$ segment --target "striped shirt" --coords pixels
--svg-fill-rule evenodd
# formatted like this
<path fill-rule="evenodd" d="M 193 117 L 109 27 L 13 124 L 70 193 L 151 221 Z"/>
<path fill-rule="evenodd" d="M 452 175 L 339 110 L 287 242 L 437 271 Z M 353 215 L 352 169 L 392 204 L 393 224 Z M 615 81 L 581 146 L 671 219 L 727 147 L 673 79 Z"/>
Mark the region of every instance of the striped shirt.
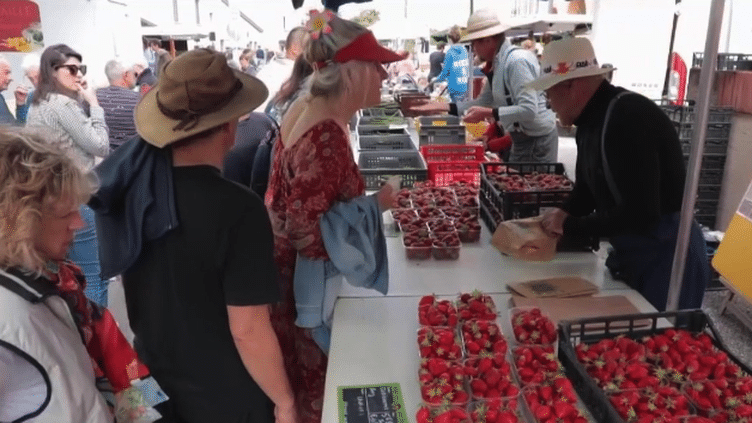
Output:
<path fill-rule="evenodd" d="M 117 86 L 109 86 L 109 87 L 98 89 L 96 93 L 100 105 L 104 110 L 106 123 L 109 130 L 109 143 L 111 148 L 114 149 L 118 147 L 123 143 L 137 134 L 134 121 L 134 109 L 140 99 L 139 93 Z"/>

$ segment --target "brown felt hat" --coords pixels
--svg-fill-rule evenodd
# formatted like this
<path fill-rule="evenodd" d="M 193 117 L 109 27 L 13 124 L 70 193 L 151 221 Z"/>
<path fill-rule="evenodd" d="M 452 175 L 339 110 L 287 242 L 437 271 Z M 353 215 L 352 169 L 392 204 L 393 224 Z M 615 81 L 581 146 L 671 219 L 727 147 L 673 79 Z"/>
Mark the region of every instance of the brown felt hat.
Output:
<path fill-rule="evenodd" d="M 258 107 L 268 96 L 268 88 L 258 79 L 229 67 L 224 55 L 213 50 L 202 48 L 184 53 L 167 64 L 160 74 L 158 84 L 146 93 L 135 109 L 135 123 L 138 134 L 147 142 L 161 148 L 174 142 L 236 119 Z"/>

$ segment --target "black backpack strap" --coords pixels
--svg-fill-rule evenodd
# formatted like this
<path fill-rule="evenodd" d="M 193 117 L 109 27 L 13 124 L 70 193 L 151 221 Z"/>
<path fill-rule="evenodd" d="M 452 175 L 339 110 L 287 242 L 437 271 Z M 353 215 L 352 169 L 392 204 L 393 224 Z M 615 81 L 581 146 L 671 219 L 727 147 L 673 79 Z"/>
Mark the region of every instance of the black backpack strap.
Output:
<path fill-rule="evenodd" d="M 35 303 L 39 302 L 43 299 L 44 295 L 29 284 L 21 277 L 7 270 L 0 269 L 0 286 L 1 286 L 18 295 L 31 303 Z"/>
<path fill-rule="evenodd" d="M 622 96 L 629 94 L 635 94 L 630 91 L 623 91 L 615 96 L 609 103 L 605 116 L 601 136 L 601 154 L 605 178 L 610 191 L 617 204 L 622 203 L 622 198 L 614 179 L 605 152 L 605 138 L 611 114 L 616 103 Z"/>
<path fill-rule="evenodd" d="M 512 46 L 505 56 L 503 62 L 502 76 L 504 89 L 505 99 L 508 106 L 513 106 L 514 104 L 511 93 L 508 86 L 507 79 L 507 62 L 510 55 L 516 50 L 520 49 L 520 47 Z M 513 126 L 516 130 L 521 131 L 521 126 L 520 128 L 519 122 L 514 122 Z"/>

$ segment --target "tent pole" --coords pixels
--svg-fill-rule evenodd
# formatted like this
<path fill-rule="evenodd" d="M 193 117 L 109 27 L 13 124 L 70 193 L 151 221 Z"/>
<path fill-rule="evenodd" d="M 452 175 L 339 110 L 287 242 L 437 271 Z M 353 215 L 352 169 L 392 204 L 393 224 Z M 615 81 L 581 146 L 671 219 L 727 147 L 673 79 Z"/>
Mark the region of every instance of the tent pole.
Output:
<path fill-rule="evenodd" d="M 686 180 L 684 190 L 679 229 L 673 263 L 666 307 L 667 311 L 674 311 L 678 309 L 680 294 L 682 286 L 691 227 L 694 219 L 693 214 L 704 145 L 707 126 L 712 84 L 714 79 L 725 0 L 712 0 L 704 53 L 700 77 L 698 93 L 698 99 L 695 109 L 693 134 L 691 140 L 691 147 Z"/>
<path fill-rule="evenodd" d="M 667 65 L 665 76 L 663 89 L 662 93 L 662 97 L 664 100 L 668 98 L 669 86 L 670 77 L 672 69 L 672 55 L 674 46 L 676 30 L 678 21 L 679 14 L 678 10 L 675 9 L 673 17 L 672 29 L 671 34 L 668 54 Z M 677 8 L 681 1 L 681 0 L 675 0 L 675 5 Z"/>

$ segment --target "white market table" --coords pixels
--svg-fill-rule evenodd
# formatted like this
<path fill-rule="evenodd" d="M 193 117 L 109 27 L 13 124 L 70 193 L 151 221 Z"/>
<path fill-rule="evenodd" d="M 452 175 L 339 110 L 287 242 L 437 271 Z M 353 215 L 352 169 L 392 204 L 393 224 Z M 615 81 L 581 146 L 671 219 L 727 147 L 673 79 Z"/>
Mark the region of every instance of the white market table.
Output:
<path fill-rule="evenodd" d="M 578 252 L 558 253 L 552 261 L 544 263 L 527 262 L 503 255 L 490 244 L 491 234 L 482 223 L 481 237 L 478 243 L 462 244 L 459 259 L 442 261 L 431 258 L 426 260 L 407 260 L 401 237 L 387 238 L 387 245 L 389 265 L 389 287 L 388 296 L 411 296 L 433 293 L 437 295 L 455 295 L 459 292 L 470 292 L 476 289 L 489 293 L 505 293 L 509 292 L 506 284 L 555 277 L 575 276 L 583 278 L 593 283 L 602 290 L 628 289 L 627 284 L 613 279 L 605 265 L 607 243 L 602 243 L 599 252 Z M 378 297 L 383 296 L 376 291 L 352 286 L 344 282 L 339 297 Z"/>
<path fill-rule="evenodd" d="M 323 408 L 323 422 L 338 422 L 337 387 L 344 386 L 399 382 L 405 403 L 408 421 L 414 421 L 414 417 L 421 400 L 418 382 L 419 357 L 416 338 L 418 327 L 418 296 L 404 297 L 358 298 L 341 298 L 336 302 Z M 511 294 L 490 294 L 500 312 L 497 321 L 506 335 L 512 332 L 506 316 Z M 638 292 L 626 289 L 603 292 L 597 295 L 624 295 L 642 312 L 652 312 L 656 311 Z"/>

